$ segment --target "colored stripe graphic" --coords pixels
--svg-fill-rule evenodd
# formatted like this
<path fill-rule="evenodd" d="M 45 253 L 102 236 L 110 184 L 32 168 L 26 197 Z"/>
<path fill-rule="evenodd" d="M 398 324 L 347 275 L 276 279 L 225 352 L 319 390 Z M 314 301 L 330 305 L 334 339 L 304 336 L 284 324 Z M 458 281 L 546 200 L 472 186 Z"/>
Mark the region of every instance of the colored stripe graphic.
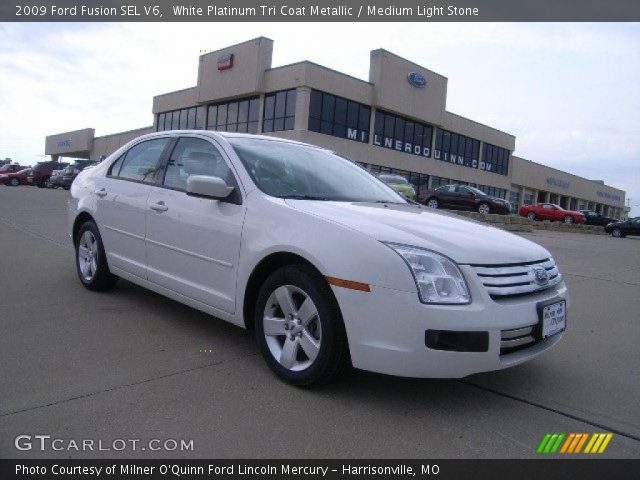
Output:
<path fill-rule="evenodd" d="M 543 453 L 545 447 L 551 436 L 551 434 L 547 433 L 541 442 L 537 450 L 537 452 L 538 454 Z"/>
<path fill-rule="evenodd" d="M 550 453 L 552 454 L 556 452 L 560 446 L 566 435 L 562 433 L 547 433 L 538 447 L 537 453 L 541 453 L 546 454 Z"/>
<path fill-rule="evenodd" d="M 600 454 L 605 451 L 613 436 L 611 433 L 571 433 L 567 434 L 561 433 L 547 433 L 542 440 L 537 449 L 537 454 L 553 454 L 557 453 L 564 454 L 577 454 L 581 453 L 590 454 Z"/>

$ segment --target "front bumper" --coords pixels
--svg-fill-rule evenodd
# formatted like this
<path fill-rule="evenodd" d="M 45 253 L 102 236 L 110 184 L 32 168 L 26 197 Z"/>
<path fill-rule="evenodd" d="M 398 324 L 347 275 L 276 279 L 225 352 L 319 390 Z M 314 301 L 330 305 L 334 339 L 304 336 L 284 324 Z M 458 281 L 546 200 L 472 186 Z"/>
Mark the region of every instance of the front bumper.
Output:
<path fill-rule="evenodd" d="M 537 325 L 539 320 L 536 307 L 538 303 L 557 298 L 568 300 L 566 284 L 562 282 L 547 290 L 529 295 L 498 300 L 493 300 L 481 285 L 468 281 L 473 303 L 466 305 L 427 305 L 420 303 L 416 292 L 408 292 L 373 286 L 370 293 L 360 292 L 332 286 L 341 309 L 347 333 L 353 366 L 360 369 L 399 376 L 441 378 L 460 378 L 471 374 L 502 369 L 530 360 L 556 344 L 563 335 L 558 334 L 511 353 L 500 354 L 502 331 L 517 329 Z M 437 350 L 425 346 L 425 334 L 426 330 L 439 330 L 488 333 L 488 350 L 483 352 L 464 352 Z M 476 274 L 468 266 L 460 266 L 465 276 L 469 279 Z"/>

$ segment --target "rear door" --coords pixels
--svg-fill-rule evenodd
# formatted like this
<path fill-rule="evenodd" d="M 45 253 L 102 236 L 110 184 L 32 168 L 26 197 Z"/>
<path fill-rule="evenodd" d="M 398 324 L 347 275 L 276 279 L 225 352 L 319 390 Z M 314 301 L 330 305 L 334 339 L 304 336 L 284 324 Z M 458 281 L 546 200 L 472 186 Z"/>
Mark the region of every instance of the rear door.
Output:
<path fill-rule="evenodd" d="M 184 135 L 180 137 L 169 157 L 161 184 L 152 188 L 147 202 L 146 221 L 146 242 L 148 277 L 150 281 L 187 297 L 229 313 L 234 313 L 235 309 L 237 267 L 239 259 L 240 241 L 245 212 L 239 187 L 225 154 L 208 138 Z M 222 178 L 235 189 L 227 199 L 221 200 L 191 196 L 185 192 L 189 175 L 207 175 Z"/>
<path fill-rule="evenodd" d="M 97 199 L 97 220 L 103 240 L 109 265 L 139 277 L 146 278 L 145 243 L 144 244 L 147 201 L 152 185 L 155 181 L 162 157 L 172 138 L 168 136 L 143 141 L 133 146 L 116 160 L 108 171 L 107 176 L 96 179 L 94 194 Z"/>

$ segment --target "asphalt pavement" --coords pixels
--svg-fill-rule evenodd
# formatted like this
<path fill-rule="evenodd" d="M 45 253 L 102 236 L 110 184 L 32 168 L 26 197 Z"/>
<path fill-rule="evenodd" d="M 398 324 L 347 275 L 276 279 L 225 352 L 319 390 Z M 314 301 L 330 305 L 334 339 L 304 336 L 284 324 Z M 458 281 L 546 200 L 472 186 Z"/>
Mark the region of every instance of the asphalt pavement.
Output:
<path fill-rule="evenodd" d="M 76 277 L 72 247 L 67 234 L 66 191 L 23 187 L 0 187 L 0 458 L 533 458 L 541 440 L 547 432 L 613 432 L 613 438 L 602 458 L 640 458 L 640 239 L 539 231 L 523 235 L 549 248 L 566 278 L 572 300 L 565 337 L 552 351 L 529 363 L 503 371 L 476 375 L 460 380 L 407 379 L 353 371 L 336 383 L 319 389 L 299 389 L 283 383 L 273 376 L 260 356 L 251 333 L 122 280 L 112 292 L 96 293 L 85 290 Z M 35 435 L 48 435 L 43 452 Z M 84 440 L 93 441 L 93 449 L 81 447 Z M 128 447 L 119 451 L 121 439 Z"/>

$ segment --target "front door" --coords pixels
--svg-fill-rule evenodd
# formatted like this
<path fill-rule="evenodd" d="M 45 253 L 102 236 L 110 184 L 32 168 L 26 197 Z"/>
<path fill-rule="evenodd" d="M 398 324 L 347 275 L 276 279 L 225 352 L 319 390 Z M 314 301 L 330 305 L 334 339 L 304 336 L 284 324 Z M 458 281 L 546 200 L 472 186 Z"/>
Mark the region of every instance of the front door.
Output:
<path fill-rule="evenodd" d="M 245 211 L 238 185 L 226 160 L 218 148 L 208 139 L 185 136 L 179 138 L 169 158 L 162 185 L 152 187 L 147 204 L 147 233 L 146 242 L 148 277 L 150 281 L 190 298 L 229 313 L 234 313 L 237 268 L 238 264 L 241 234 Z M 190 196 L 185 192 L 188 175 L 206 175 L 220 177 L 236 188 L 228 199 L 220 200 Z"/>

